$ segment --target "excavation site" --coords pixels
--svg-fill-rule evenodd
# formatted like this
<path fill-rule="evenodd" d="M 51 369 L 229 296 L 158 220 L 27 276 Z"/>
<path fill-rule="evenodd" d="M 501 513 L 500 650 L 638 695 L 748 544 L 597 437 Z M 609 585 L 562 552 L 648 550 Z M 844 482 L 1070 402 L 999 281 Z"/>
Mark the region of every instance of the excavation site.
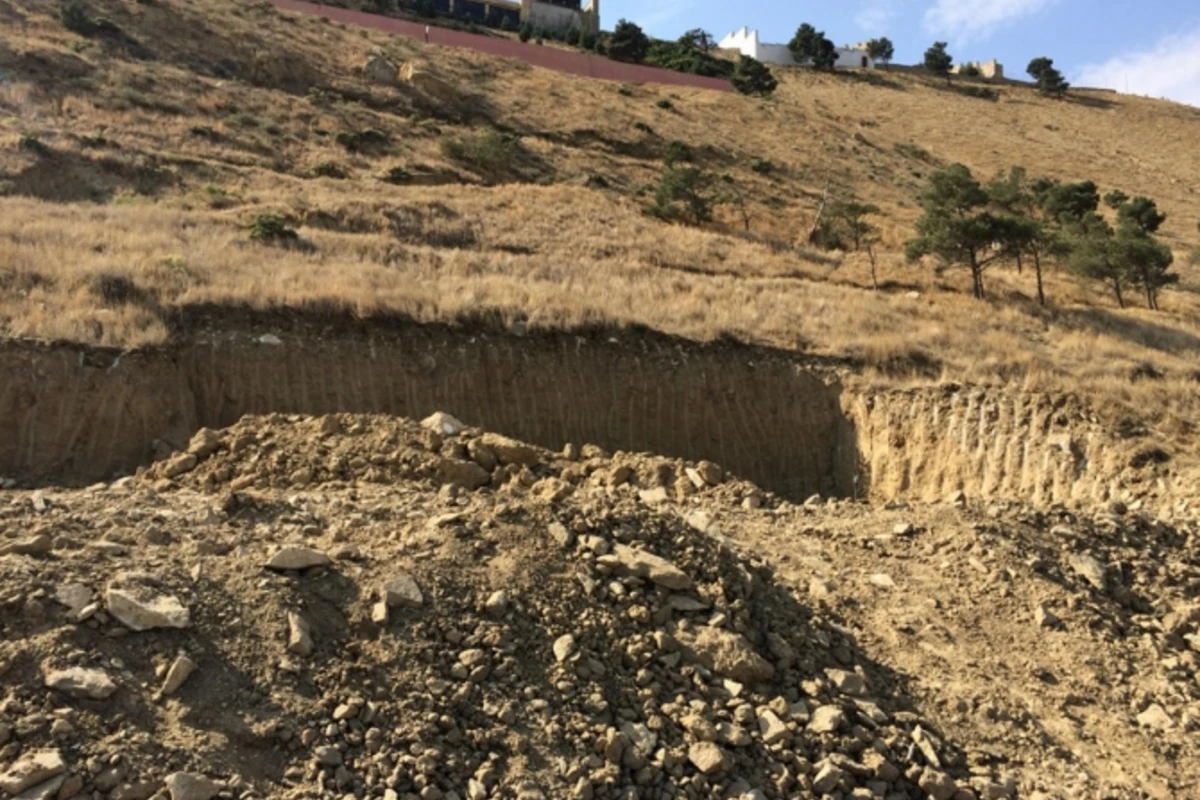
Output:
<path fill-rule="evenodd" d="M 977 4 L 955 0 L 821 4 L 640 3 L 612 0 L 0 0 L 0 800 L 1200 800 L 1200 99 L 1187 55 L 1196 21 L 1170 2 L 1129 14 L 1079 1 Z"/>

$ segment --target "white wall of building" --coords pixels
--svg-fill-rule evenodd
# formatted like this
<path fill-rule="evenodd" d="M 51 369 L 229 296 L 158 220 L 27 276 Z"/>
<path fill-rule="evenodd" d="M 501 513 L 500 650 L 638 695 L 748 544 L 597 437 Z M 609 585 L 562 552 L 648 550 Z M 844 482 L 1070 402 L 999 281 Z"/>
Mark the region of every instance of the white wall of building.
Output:
<path fill-rule="evenodd" d="M 758 31 L 744 27 L 727 35 L 717 46 L 721 49 L 735 50 L 742 54 L 768 64 L 789 65 L 796 64 L 791 52 L 786 45 L 762 43 Z M 864 50 L 847 47 L 836 48 L 837 58 L 834 68 L 863 68 L 865 58 L 867 68 L 875 68 L 875 63 Z"/>

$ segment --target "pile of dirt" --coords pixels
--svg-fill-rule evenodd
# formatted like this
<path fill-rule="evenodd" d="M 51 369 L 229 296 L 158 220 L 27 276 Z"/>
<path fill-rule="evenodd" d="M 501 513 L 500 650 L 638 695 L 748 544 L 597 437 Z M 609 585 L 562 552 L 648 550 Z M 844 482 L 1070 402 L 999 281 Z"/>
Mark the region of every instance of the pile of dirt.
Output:
<path fill-rule="evenodd" d="M 135 476 L 77 491 L 8 492 L 0 511 L 0 790 L 24 798 L 366 797 L 477 800 L 484 798 L 873 798 L 1134 797 L 1157 780 L 1181 797 L 1197 772 L 1198 664 L 1196 534 L 1127 516 L 1072 521 L 1058 552 L 1045 535 L 1066 520 L 1015 506 L 876 509 L 849 501 L 788 503 L 723 473 L 719 466 L 570 446 L 557 454 L 472 428 L 440 413 L 419 424 L 386 416 L 251 417 L 224 431 L 200 431 L 188 447 Z M 1048 711 L 1019 707 L 1020 679 L 979 703 L 980 685 L 967 683 L 989 656 L 905 663 L 924 647 L 887 641 L 915 623 L 872 620 L 875 613 L 921 615 L 931 609 L 908 592 L 942 604 L 944 629 L 961 623 L 958 568 L 963 558 L 977 565 L 972 587 L 999 585 L 1006 601 L 1026 603 L 1036 574 L 1089 602 L 1044 601 L 1033 629 L 1066 658 L 1083 659 L 1077 633 L 1105 641 L 1085 662 L 1097 672 L 1122 663 L 1088 701 L 1113 714 L 1121 682 L 1154 664 L 1163 684 L 1125 695 L 1132 730 L 1112 740 L 1115 759 L 1146 774 L 1137 789 L 1095 774 L 1084 734 L 1071 741 Z M 1019 620 L 1001 615 L 981 627 L 1007 663 L 1039 654 Z M 991 626 L 1007 624 L 1009 650 Z M 921 572 L 946 573 L 944 585 Z"/>

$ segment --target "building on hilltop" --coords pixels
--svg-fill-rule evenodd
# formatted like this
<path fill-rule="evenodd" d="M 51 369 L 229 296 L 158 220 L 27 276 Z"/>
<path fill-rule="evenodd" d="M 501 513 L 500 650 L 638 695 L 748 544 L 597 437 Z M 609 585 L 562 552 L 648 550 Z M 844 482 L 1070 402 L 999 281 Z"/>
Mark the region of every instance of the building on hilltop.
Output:
<path fill-rule="evenodd" d="M 581 0 L 520 0 L 520 18 L 522 23 L 527 23 L 558 33 L 564 33 L 574 26 L 580 32 L 600 33 L 600 0 L 590 0 L 584 7 Z"/>
<path fill-rule="evenodd" d="M 951 68 L 951 74 L 962 74 L 974 70 L 979 76 L 987 79 L 1002 80 L 1004 77 L 1004 69 L 1002 64 L 995 59 L 984 62 L 974 61 L 956 65 Z"/>
<path fill-rule="evenodd" d="M 730 33 L 717 45 L 719 49 L 733 50 L 762 62 L 770 64 L 787 65 L 797 65 L 796 59 L 785 44 L 767 44 L 760 41 L 759 31 L 744 28 Z M 873 69 L 876 65 L 864 45 L 836 47 L 837 59 L 834 66 L 838 69 L 857 68 Z"/>

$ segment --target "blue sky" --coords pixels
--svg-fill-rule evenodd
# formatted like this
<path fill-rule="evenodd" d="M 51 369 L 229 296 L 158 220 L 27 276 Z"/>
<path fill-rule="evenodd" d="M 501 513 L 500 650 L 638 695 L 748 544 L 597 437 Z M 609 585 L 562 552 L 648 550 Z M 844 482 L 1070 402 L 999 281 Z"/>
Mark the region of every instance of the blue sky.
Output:
<path fill-rule="evenodd" d="M 764 41 L 786 43 L 801 22 L 811 22 L 838 45 L 886 34 L 896 45 L 896 62 L 916 63 L 933 40 L 947 40 L 957 61 L 999 59 L 1012 77 L 1022 77 L 1029 59 L 1046 54 L 1075 85 L 1103 86 L 1153 97 L 1166 97 L 1200 106 L 1200 0 L 920 0 L 819 0 L 797 3 L 793 0 L 761 0 L 737 3 L 726 0 L 602 0 L 604 26 L 610 29 L 622 16 L 639 23 L 653 35 L 673 38 L 690 27 L 704 27 L 719 38 L 744 24 L 760 30 Z"/>

